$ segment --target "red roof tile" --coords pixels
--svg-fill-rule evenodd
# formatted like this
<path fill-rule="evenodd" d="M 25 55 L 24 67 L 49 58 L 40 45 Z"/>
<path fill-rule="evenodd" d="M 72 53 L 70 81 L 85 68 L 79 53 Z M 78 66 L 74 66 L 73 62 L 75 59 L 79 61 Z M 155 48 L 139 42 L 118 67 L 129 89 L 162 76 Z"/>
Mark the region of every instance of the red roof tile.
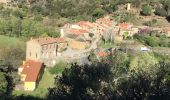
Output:
<path fill-rule="evenodd" d="M 77 35 L 81 35 L 85 33 L 90 33 L 86 30 L 78 29 L 71 29 L 67 31 L 67 32 Z"/>
<path fill-rule="evenodd" d="M 170 27 L 165 27 L 163 30 L 167 32 L 169 32 L 170 31 Z"/>
<path fill-rule="evenodd" d="M 31 60 L 28 60 L 28 62 L 27 60 L 25 64 L 21 66 L 23 69 L 21 73 L 22 74 L 26 74 L 26 77 L 25 82 L 36 82 L 38 78 L 38 76 L 40 73 L 41 68 L 43 67 L 43 63 Z"/>
<path fill-rule="evenodd" d="M 119 24 L 121 30 L 129 30 L 127 29 L 131 28 L 132 25 L 128 23 L 123 23 Z"/>
<path fill-rule="evenodd" d="M 103 51 L 101 51 L 96 54 L 100 57 L 105 57 L 109 55 L 110 54 Z"/>
<path fill-rule="evenodd" d="M 90 22 L 86 21 L 81 21 L 75 24 L 78 24 L 80 26 L 84 26 L 89 28 L 93 28 L 94 26 L 94 24 Z"/>

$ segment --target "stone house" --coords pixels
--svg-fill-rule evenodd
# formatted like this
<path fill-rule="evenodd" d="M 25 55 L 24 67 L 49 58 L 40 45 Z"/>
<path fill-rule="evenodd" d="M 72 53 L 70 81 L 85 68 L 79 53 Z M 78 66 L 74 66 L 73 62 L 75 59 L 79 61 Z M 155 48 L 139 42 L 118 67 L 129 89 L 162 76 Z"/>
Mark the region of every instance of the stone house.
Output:
<path fill-rule="evenodd" d="M 52 60 L 55 63 L 57 56 L 60 56 L 62 51 L 64 51 L 67 47 L 67 41 L 63 38 L 59 38 L 45 37 L 47 38 L 43 38 L 31 39 L 31 40 L 27 42 L 26 53 L 26 60 L 32 59 L 30 60 L 40 61 L 45 63 L 45 65 L 48 65 L 49 61 L 48 63 L 49 58 L 51 62 Z"/>
<path fill-rule="evenodd" d="M 132 30 L 133 25 L 129 23 L 120 23 L 118 26 L 120 27 L 119 34 L 119 36 L 124 36 L 125 33 L 128 33 L 128 36 L 132 36 L 133 35 Z"/>

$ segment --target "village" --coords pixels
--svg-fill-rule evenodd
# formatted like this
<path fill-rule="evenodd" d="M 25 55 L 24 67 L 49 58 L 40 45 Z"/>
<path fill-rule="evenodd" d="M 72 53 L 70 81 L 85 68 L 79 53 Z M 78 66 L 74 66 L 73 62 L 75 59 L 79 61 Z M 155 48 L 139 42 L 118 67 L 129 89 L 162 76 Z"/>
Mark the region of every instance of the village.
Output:
<path fill-rule="evenodd" d="M 29 91 L 33 91 L 36 87 L 36 85 L 40 79 L 43 72 L 45 66 L 49 67 L 53 66 L 61 61 L 69 62 L 70 63 L 77 62 L 81 64 L 88 64 L 88 57 L 90 53 L 92 50 L 96 51 L 95 53 L 99 58 L 102 57 L 106 56 L 110 53 L 106 51 L 106 49 L 99 47 L 99 43 L 103 37 L 109 37 L 109 41 L 115 41 L 120 43 L 121 42 L 128 37 L 132 37 L 134 34 L 138 34 L 139 31 L 145 30 L 149 28 L 149 27 L 145 26 L 135 26 L 131 23 L 118 23 L 115 21 L 110 19 L 109 16 L 105 16 L 105 17 L 97 19 L 95 23 L 90 22 L 86 21 L 81 21 L 76 23 L 70 24 L 66 24 L 62 27 L 60 32 L 61 36 L 60 38 L 47 37 L 43 38 L 34 38 L 36 39 L 31 38 L 27 43 L 26 56 L 26 61 L 23 61 L 23 65 L 19 68 L 19 74 L 21 77 L 21 81 L 25 82 L 24 83 L 24 90 Z M 165 27 L 161 29 L 159 28 L 150 28 L 151 29 L 155 31 L 155 30 L 162 34 L 166 33 L 167 36 L 170 37 L 170 31 L 168 27 Z M 145 47 L 140 47 L 146 50 L 148 49 Z"/>
<path fill-rule="evenodd" d="M 127 100 L 149 100 L 169 100 L 170 96 L 170 0 L 0 0 L 0 82 L 0 100 Z"/>

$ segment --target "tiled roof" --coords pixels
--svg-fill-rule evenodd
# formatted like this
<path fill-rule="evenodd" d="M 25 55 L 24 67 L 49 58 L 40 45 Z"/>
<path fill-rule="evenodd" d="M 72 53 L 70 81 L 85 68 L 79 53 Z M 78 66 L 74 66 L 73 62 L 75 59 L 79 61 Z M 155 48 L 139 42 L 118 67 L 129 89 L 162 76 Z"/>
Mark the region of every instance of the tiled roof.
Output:
<path fill-rule="evenodd" d="M 24 65 L 21 66 L 23 69 L 21 73 L 22 74 L 26 74 L 25 82 L 36 82 L 38 78 L 39 72 L 40 74 L 41 67 L 43 67 L 43 63 L 31 60 L 27 60 L 29 61 L 26 61 Z"/>
<path fill-rule="evenodd" d="M 32 41 L 36 41 L 37 42 L 41 45 L 53 43 L 62 43 L 67 41 L 63 38 L 58 38 L 46 37 L 47 38 L 42 38 L 32 39 Z"/>
<path fill-rule="evenodd" d="M 100 57 L 105 57 L 109 55 L 111 53 L 103 52 L 105 51 L 100 51 L 96 54 Z"/>
<path fill-rule="evenodd" d="M 85 26 L 89 28 L 93 28 L 94 26 L 94 24 L 90 22 L 86 21 L 81 21 L 77 23 L 76 24 L 80 26 Z"/>
<path fill-rule="evenodd" d="M 170 27 L 164 27 L 164 29 L 163 30 L 167 32 L 169 32 L 170 31 Z"/>
<path fill-rule="evenodd" d="M 71 29 L 66 32 L 71 33 L 77 35 L 81 35 L 85 33 L 90 33 L 86 30 L 78 29 Z"/>
<path fill-rule="evenodd" d="M 120 24 L 119 25 L 121 30 L 127 30 L 132 27 L 132 25 L 128 23 L 122 23 Z"/>

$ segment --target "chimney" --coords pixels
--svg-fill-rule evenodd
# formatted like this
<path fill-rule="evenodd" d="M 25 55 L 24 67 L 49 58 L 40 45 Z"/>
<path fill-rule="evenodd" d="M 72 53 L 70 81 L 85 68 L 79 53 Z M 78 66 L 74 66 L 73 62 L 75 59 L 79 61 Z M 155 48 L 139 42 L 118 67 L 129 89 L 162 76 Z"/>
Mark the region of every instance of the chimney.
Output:
<path fill-rule="evenodd" d="M 61 27 L 60 32 L 61 37 L 64 37 L 64 29 L 62 28 Z"/>

